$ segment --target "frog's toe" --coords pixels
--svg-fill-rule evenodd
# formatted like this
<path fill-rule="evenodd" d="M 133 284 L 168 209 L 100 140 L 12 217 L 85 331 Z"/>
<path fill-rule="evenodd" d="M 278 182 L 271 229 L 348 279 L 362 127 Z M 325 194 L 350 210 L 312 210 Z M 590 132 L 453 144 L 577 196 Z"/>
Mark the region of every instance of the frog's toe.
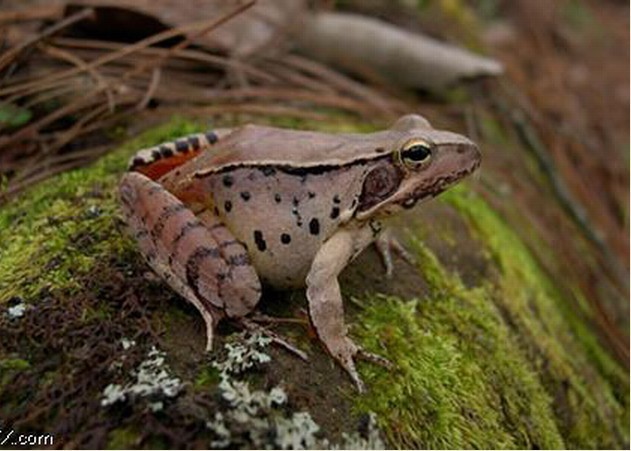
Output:
<path fill-rule="evenodd" d="M 394 364 L 383 356 L 373 353 L 367 351 L 362 348 L 359 348 L 356 356 L 365 360 L 382 366 L 388 369 L 392 369 L 394 366 Z"/>
<path fill-rule="evenodd" d="M 365 386 L 362 380 L 357 371 L 353 357 L 354 356 L 349 355 L 343 356 L 337 354 L 336 358 L 344 370 L 347 372 L 359 393 L 363 393 L 366 391 Z"/>
<path fill-rule="evenodd" d="M 379 236 L 375 242 L 376 248 L 380 256 L 385 269 L 386 275 L 390 279 L 392 276 L 394 271 L 393 256 L 393 252 L 398 255 L 410 265 L 415 266 L 416 262 L 414 258 L 407 250 L 389 230 L 387 230 Z"/>
<path fill-rule="evenodd" d="M 212 350 L 214 333 L 214 325 L 215 323 L 211 314 L 209 310 L 202 309 L 200 311 L 204 320 L 206 328 L 206 351 L 208 352 Z"/>
<path fill-rule="evenodd" d="M 352 340 L 347 337 L 345 337 L 338 341 L 338 346 L 333 346 L 329 347 L 329 351 L 334 358 L 347 373 L 359 392 L 361 393 L 365 392 L 365 386 L 356 368 L 355 361 L 355 357 L 359 356 L 363 351 Z"/>
<path fill-rule="evenodd" d="M 236 322 L 246 329 L 252 332 L 257 332 L 271 339 L 273 343 L 282 347 L 288 351 L 294 354 L 304 361 L 309 361 L 307 354 L 305 353 L 276 333 L 260 325 L 254 320 L 244 317 L 239 318 L 233 318 Z"/>

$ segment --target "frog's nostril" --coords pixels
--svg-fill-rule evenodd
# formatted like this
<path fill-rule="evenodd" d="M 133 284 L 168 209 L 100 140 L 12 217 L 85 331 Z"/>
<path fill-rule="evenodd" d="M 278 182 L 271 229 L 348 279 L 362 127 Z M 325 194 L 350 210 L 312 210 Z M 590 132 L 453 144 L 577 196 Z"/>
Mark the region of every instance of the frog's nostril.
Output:
<path fill-rule="evenodd" d="M 477 153 L 477 146 L 473 144 L 459 144 L 456 149 L 458 154 L 464 154 L 474 152 L 472 153 Z"/>

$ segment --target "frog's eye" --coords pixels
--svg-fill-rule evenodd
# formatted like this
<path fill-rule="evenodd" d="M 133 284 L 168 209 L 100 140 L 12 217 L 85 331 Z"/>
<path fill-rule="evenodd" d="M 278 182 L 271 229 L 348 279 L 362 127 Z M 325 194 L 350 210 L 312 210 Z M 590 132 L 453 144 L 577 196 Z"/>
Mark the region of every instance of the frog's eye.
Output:
<path fill-rule="evenodd" d="M 430 144 L 422 140 L 412 140 L 404 145 L 399 152 L 399 160 L 407 167 L 413 169 L 417 169 L 428 164 L 431 159 L 432 151 Z"/>

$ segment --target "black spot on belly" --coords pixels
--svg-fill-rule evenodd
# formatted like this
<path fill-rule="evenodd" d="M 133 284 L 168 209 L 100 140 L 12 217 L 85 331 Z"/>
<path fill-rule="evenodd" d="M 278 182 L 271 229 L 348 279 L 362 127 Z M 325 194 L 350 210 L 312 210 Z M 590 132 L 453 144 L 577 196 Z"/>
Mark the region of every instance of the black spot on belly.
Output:
<path fill-rule="evenodd" d="M 273 167 L 269 166 L 265 166 L 261 168 L 262 173 L 266 176 L 271 176 L 275 174 L 276 172 L 276 171 Z"/>
<path fill-rule="evenodd" d="M 339 216 L 340 212 L 340 211 L 339 207 L 333 207 L 331 211 L 330 216 L 331 219 L 335 219 Z"/>
<path fill-rule="evenodd" d="M 282 243 L 285 244 L 289 244 L 291 241 L 291 237 L 289 234 L 285 233 L 283 233 L 280 238 Z"/>
<path fill-rule="evenodd" d="M 293 214 L 296 218 L 296 223 L 298 227 L 302 227 L 302 217 L 300 213 L 297 208 L 298 207 L 293 207 L 292 210 L 292 216 Z"/>
<path fill-rule="evenodd" d="M 246 202 L 250 200 L 251 196 L 250 192 L 244 191 L 240 193 L 241 198 Z"/>
<path fill-rule="evenodd" d="M 253 234 L 255 243 L 258 249 L 258 250 L 262 252 L 266 250 L 267 246 L 266 247 L 266 242 L 264 239 L 263 234 L 260 230 L 255 230 Z"/>
<path fill-rule="evenodd" d="M 320 226 L 319 222 L 317 218 L 313 218 L 309 223 L 309 230 L 312 235 L 318 235 L 320 231 Z"/>
<path fill-rule="evenodd" d="M 233 177 L 229 175 L 225 175 L 222 180 L 224 186 L 228 188 L 232 186 L 234 182 Z"/>
<path fill-rule="evenodd" d="M 232 204 L 231 201 L 225 201 L 224 206 L 224 208 L 226 212 L 230 212 L 232 208 Z"/>

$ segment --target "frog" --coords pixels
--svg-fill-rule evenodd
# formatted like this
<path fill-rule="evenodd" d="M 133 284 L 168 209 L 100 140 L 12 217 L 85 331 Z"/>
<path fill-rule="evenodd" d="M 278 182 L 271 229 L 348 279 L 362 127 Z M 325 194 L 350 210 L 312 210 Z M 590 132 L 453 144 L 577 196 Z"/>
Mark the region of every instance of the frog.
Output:
<path fill-rule="evenodd" d="M 331 133 L 249 124 L 233 129 L 223 129 L 190 135 L 136 152 L 119 184 L 119 197 L 124 219 L 142 254 L 151 268 L 173 289 L 197 308 L 206 324 L 206 349 L 212 349 L 213 332 L 219 320 L 244 318 L 253 313 L 265 286 L 281 289 L 305 289 L 310 322 L 324 348 L 350 377 L 360 393 L 366 389 L 356 367 L 356 359 L 363 358 L 384 363 L 384 359 L 363 349 L 349 337 L 338 276 L 365 248 L 374 243 L 382 254 L 387 274 L 392 275 L 392 251 L 404 249 L 383 224 L 387 219 L 436 196 L 475 171 L 482 160 L 477 144 L 461 134 L 436 129 L 420 114 L 408 114 L 398 119 L 390 128 L 370 133 Z"/>

